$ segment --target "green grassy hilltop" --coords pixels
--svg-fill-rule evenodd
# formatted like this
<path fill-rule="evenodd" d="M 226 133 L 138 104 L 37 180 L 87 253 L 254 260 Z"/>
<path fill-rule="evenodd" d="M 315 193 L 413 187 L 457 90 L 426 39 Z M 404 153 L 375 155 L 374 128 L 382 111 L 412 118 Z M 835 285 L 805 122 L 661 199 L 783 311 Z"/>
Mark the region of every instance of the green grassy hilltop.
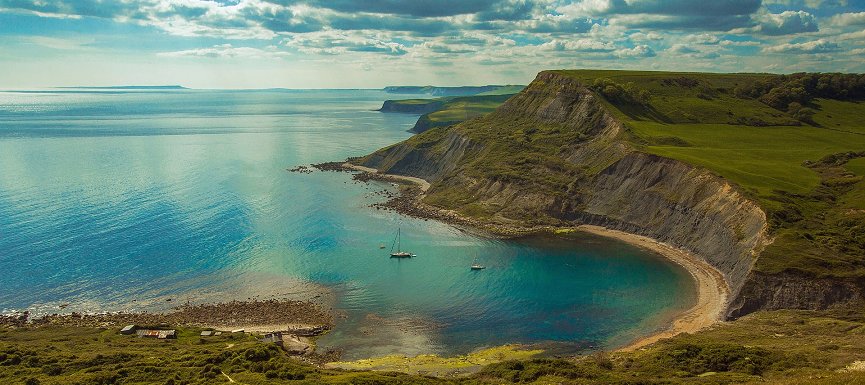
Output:
<path fill-rule="evenodd" d="M 865 75 L 825 74 L 801 74 L 787 75 L 680 73 L 597 70 L 548 71 L 572 79 L 595 94 L 608 111 L 625 125 L 617 139 L 636 151 L 671 158 L 702 167 L 730 183 L 765 210 L 773 243 L 762 252 L 754 271 L 769 273 L 785 272 L 810 277 L 865 278 L 865 160 Z M 613 154 L 608 162 L 595 158 L 594 163 L 582 164 L 566 160 L 569 149 L 592 139 L 585 132 L 518 116 L 499 110 L 486 116 L 465 121 L 458 125 L 433 129 L 405 141 L 411 148 L 428 150 L 432 157 L 447 153 L 447 136 L 452 130 L 483 144 L 483 154 L 476 154 L 470 164 L 458 165 L 468 176 L 515 184 L 522 189 L 564 199 L 575 191 L 574 179 L 589 179 L 617 159 Z M 478 218 L 490 218 L 504 208 L 491 204 L 477 205 L 479 195 L 455 182 L 452 186 L 446 184 L 432 190 L 425 202 Z M 556 224 L 541 213 L 524 212 L 519 219 L 530 224 Z M 551 87 L 537 80 L 526 88 Z"/>
<path fill-rule="evenodd" d="M 609 71 L 559 71 L 588 84 L 605 100 L 614 114 L 626 124 L 633 136 L 629 140 L 638 150 L 702 166 L 738 186 L 745 195 L 757 201 L 769 217 L 770 229 L 776 238 L 758 260 L 755 270 L 771 273 L 793 271 L 810 276 L 865 277 L 865 173 L 861 167 L 865 149 L 865 75 L 819 74 L 770 75 L 754 74 L 710 74 Z M 623 96 L 632 93 L 647 92 L 647 100 L 638 103 Z"/>

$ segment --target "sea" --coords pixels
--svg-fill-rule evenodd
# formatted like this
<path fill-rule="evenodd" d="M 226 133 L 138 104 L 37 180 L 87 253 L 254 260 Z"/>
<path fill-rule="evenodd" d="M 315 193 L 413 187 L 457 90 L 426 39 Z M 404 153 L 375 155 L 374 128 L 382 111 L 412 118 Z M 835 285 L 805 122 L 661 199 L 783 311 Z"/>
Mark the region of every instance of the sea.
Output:
<path fill-rule="evenodd" d="M 293 167 L 361 156 L 406 139 L 418 115 L 377 113 L 383 101 L 403 97 L 377 90 L 283 90 L 95 89 L 54 89 L 0 92 L 0 311 L 8 315 L 29 310 L 33 315 L 71 312 L 164 311 L 181 304 L 286 298 L 314 300 L 335 316 L 336 328 L 317 341 L 319 349 L 340 349 L 344 361 L 396 354 L 451 356 L 506 344 L 541 346 L 558 353 L 578 353 L 593 349 L 611 349 L 666 327 L 671 317 L 694 303 L 694 288 L 687 272 L 657 255 L 615 240 L 580 233 L 501 240 L 434 221 L 417 219 L 373 207 L 398 189 L 385 182 L 358 183 L 347 172 L 288 172 Z M 388 257 L 399 229 L 402 249 L 418 255 L 408 260 Z M 483 264 L 487 269 L 470 270 L 473 263 Z"/>

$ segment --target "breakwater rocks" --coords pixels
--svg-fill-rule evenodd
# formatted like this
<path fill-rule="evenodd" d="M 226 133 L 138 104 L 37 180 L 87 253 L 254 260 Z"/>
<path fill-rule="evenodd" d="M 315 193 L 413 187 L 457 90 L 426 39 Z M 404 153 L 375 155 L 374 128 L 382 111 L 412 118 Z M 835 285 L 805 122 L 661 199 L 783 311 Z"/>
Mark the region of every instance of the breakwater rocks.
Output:
<path fill-rule="evenodd" d="M 319 334 L 333 327 L 333 317 L 311 302 L 284 299 L 280 300 L 271 300 L 235 301 L 224 303 L 197 305 L 182 305 L 174 308 L 174 311 L 163 313 L 138 312 L 132 313 L 123 312 L 92 314 L 73 313 L 69 314 L 54 314 L 31 318 L 27 312 L 12 315 L 0 316 L 0 327 L 37 327 L 50 325 L 86 327 L 116 327 L 130 324 L 225 328 L 227 329 L 258 326 L 300 324 L 308 327 L 297 328 L 297 334 L 309 336 Z"/>

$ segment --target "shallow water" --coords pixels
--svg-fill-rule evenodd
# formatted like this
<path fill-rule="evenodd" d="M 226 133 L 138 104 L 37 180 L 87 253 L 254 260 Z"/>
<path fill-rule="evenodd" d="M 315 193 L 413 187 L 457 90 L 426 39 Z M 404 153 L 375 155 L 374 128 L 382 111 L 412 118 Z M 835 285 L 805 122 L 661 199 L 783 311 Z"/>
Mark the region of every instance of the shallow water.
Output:
<path fill-rule="evenodd" d="M 317 298 L 324 306 L 336 308 L 338 328 L 318 341 L 321 348 L 343 348 L 346 360 L 389 354 L 457 354 L 506 343 L 563 342 L 574 351 L 583 345 L 613 346 L 660 327 L 669 315 L 688 306 L 694 297 L 687 273 L 651 254 L 621 242 L 580 234 L 551 238 L 538 237 L 504 241 L 471 236 L 443 223 L 413 219 L 370 207 L 390 185 L 355 183 L 347 173 L 319 172 L 308 174 L 287 172 L 285 168 L 361 155 L 405 139 L 417 116 L 373 112 L 384 100 L 396 96 L 377 91 L 200 91 L 186 90 L 162 92 L 0 92 L 0 311 L 59 312 L 58 305 L 69 302 L 68 311 L 159 310 L 179 301 L 196 303 L 258 297 Z M 397 228 L 403 229 L 403 248 L 419 256 L 408 260 L 390 259 L 388 253 Z M 486 270 L 470 271 L 472 262 L 484 263 Z"/>

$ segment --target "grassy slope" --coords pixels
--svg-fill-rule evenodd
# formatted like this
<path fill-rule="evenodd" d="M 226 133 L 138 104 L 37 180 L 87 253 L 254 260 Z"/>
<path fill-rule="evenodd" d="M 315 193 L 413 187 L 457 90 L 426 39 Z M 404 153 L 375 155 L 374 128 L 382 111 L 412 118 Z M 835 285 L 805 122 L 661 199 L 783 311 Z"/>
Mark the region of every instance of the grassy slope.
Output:
<path fill-rule="evenodd" d="M 493 111 L 514 94 L 492 94 L 490 95 L 477 95 L 473 96 L 441 98 L 441 100 L 445 100 L 444 104 L 437 111 L 423 115 L 419 118 L 419 122 L 430 128 L 448 126 L 462 122 L 469 119 L 485 115 Z"/>
<path fill-rule="evenodd" d="M 437 99 L 401 99 L 399 100 L 395 100 L 391 101 L 395 104 L 404 105 L 425 105 Z M 445 99 L 443 98 L 436 98 L 439 99 Z"/>
<path fill-rule="evenodd" d="M 438 378 L 389 372 L 369 372 L 319 368 L 291 359 L 273 345 L 257 343 L 249 336 L 228 334 L 216 337 L 199 338 L 199 329 L 181 329 L 179 339 L 163 341 L 119 335 L 118 329 L 67 327 L 50 327 L 15 329 L 0 329 L 0 381 L 5 383 L 80 384 L 180 384 L 227 383 L 226 374 L 238 383 L 253 384 L 303 383 L 310 384 L 447 384 L 558 383 L 602 384 L 651 383 L 684 384 L 758 382 L 794 384 L 800 383 L 849 384 L 865 384 L 865 372 L 844 370 L 856 361 L 865 360 L 865 319 L 861 309 L 827 312 L 787 311 L 756 313 L 732 323 L 726 323 L 692 335 L 682 335 L 634 352 L 606 353 L 600 352 L 591 356 L 567 360 L 534 359 L 491 364 L 475 375 L 455 378 Z"/>
<path fill-rule="evenodd" d="M 758 74 L 720 74 L 608 71 L 557 71 L 590 85 L 600 76 L 621 84 L 632 82 L 640 89 L 650 90 L 652 97 L 648 107 L 606 102 L 635 136 L 630 142 L 640 150 L 702 166 L 738 186 L 743 193 L 755 200 L 767 211 L 776 242 L 765 250 L 755 267 L 759 271 L 774 273 L 785 271 L 817 276 L 865 277 L 865 239 L 862 235 L 865 216 L 860 210 L 865 209 L 865 180 L 840 173 L 838 167 L 807 167 L 806 162 L 816 162 L 825 156 L 844 152 L 865 150 L 865 104 L 861 101 L 845 101 L 816 99 L 808 106 L 816 111 L 812 124 L 802 124 L 785 114 L 754 99 L 733 97 L 733 88 L 767 76 Z M 664 80 L 681 77 L 697 80 L 698 85 L 687 87 Z M 861 176 L 863 160 L 859 158 L 844 166 Z"/>

